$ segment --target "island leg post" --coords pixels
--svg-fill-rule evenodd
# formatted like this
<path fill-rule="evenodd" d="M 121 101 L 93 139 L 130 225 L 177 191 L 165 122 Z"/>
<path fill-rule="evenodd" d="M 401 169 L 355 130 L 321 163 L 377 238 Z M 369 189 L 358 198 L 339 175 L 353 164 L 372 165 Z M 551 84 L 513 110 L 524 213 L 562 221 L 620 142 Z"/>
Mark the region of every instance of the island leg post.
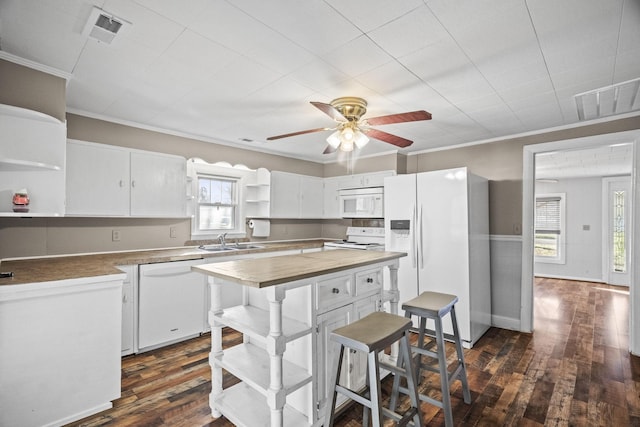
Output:
<path fill-rule="evenodd" d="M 270 385 L 267 394 L 267 402 L 270 408 L 271 417 L 271 427 L 282 427 L 284 423 L 283 416 L 283 411 L 286 399 L 283 383 L 283 355 L 286 345 L 282 330 L 282 302 L 285 297 L 286 291 L 283 287 L 275 286 L 267 289 L 267 296 L 269 304 L 269 314 L 270 318 L 269 333 L 267 340 L 267 350 L 270 360 Z"/>
<path fill-rule="evenodd" d="M 210 288 L 211 306 L 208 317 L 209 324 L 211 328 L 211 351 L 209 357 L 209 363 L 211 367 L 211 390 L 209 402 L 213 418 L 218 418 L 222 416 L 221 412 L 216 407 L 215 402 L 218 397 L 223 391 L 223 377 L 222 368 L 215 363 L 215 359 L 219 359 L 223 355 L 222 346 L 222 327 L 220 323 L 215 320 L 215 316 L 222 314 L 221 295 L 222 285 L 217 278 L 209 277 L 208 282 Z"/>

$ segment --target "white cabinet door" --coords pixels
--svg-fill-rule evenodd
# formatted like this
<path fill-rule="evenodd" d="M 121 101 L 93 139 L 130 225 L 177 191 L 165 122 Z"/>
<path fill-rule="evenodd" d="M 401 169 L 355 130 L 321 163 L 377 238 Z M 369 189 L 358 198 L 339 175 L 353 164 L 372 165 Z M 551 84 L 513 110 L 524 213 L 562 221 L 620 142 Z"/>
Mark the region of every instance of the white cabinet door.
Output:
<path fill-rule="evenodd" d="M 121 353 L 122 356 L 133 354 L 136 350 L 134 346 L 135 342 L 135 313 L 136 301 L 135 297 L 137 288 L 136 284 L 137 278 L 137 265 L 119 266 L 119 268 L 127 274 L 127 276 L 123 283 L 122 294 L 122 307 L 121 344 L 122 342 Z"/>
<path fill-rule="evenodd" d="M 139 266 L 139 321 L 138 346 L 140 350 L 145 350 L 198 335 L 202 330 L 206 296 L 205 287 L 206 280 L 203 274 L 191 271 L 191 266 L 201 264 L 204 260 L 196 260 L 142 265 Z"/>
<path fill-rule="evenodd" d="M 79 141 L 69 141 L 67 145 L 67 175 L 66 212 L 71 215 L 108 216 L 182 217 L 186 215 L 186 160 L 178 156 L 133 150 L 101 144 L 90 143 Z"/>
<path fill-rule="evenodd" d="M 284 172 L 274 171 L 271 174 L 271 218 L 297 218 L 299 215 L 299 206 L 300 184 L 299 175 Z"/>
<path fill-rule="evenodd" d="M 73 215 L 88 215 L 125 216 L 129 214 L 129 185 L 130 181 L 129 168 L 129 152 L 121 148 L 111 146 L 69 141 L 67 145 L 66 186 L 66 213 Z"/>
<path fill-rule="evenodd" d="M 186 161 L 181 157 L 155 153 L 131 152 L 131 216 L 173 216 L 180 217 L 185 215 L 186 209 Z"/>
<path fill-rule="evenodd" d="M 333 391 L 333 385 L 332 380 L 334 365 L 338 357 L 339 345 L 329 339 L 332 331 L 340 327 L 345 326 L 350 323 L 352 305 L 350 304 L 317 316 L 317 365 L 318 379 L 317 383 L 318 409 L 318 417 L 327 416 Z M 345 348 L 345 355 L 343 359 L 340 381 L 341 385 L 348 385 L 348 378 L 350 373 L 349 358 L 349 350 Z M 346 401 L 346 397 L 339 395 L 335 406 L 338 406 Z"/>
<path fill-rule="evenodd" d="M 321 218 L 323 213 L 324 190 L 323 179 L 318 177 L 301 175 L 299 178 L 300 180 L 300 205 L 299 218 Z"/>
<path fill-rule="evenodd" d="M 328 219 L 340 218 L 340 204 L 338 195 L 339 181 L 340 177 L 324 178 L 323 203 L 323 218 Z"/>

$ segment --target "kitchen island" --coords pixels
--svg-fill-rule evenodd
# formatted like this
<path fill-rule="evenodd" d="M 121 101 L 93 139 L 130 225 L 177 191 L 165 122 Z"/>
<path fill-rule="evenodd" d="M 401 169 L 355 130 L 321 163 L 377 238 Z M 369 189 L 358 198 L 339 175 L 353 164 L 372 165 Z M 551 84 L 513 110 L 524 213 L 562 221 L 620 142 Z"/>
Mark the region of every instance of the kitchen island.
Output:
<path fill-rule="evenodd" d="M 212 373 L 211 410 L 215 417 L 225 416 L 236 425 L 245 426 L 265 425 L 276 426 L 313 426 L 322 424 L 331 394 L 328 378 L 335 358 L 329 336 L 332 330 L 356 320 L 374 311 L 386 309 L 397 314 L 398 306 L 397 275 L 398 259 L 407 254 L 400 252 L 333 250 L 287 256 L 204 264 L 191 268 L 209 276 L 211 303 L 209 318 L 212 334 L 212 348 L 210 359 Z M 366 361 L 358 354 L 349 354 L 345 360 L 348 366 L 341 381 L 354 389 L 364 384 Z M 228 283 L 243 286 L 243 304 L 223 310 L 221 306 L 221 286 Z M 243 333 L 243 344 L 222 351 L 222 329 L 225 325 Z M 241 380 L 239 384 L 223 390 L 222 377 L 223 368 Z M 384 288 L 384 268 L 389 270 L 388 286 Z M 398 354 L 393 350 L 391 359 Z"/>

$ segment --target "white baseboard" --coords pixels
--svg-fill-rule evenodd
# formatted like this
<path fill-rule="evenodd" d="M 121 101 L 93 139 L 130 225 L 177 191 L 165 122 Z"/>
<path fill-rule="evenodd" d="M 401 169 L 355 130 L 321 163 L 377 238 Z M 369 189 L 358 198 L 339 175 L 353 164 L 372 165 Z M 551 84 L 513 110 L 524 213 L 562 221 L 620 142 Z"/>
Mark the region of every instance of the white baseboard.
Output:
<path fill-rule="evenodd" d="M 511 318 L 504 316 L 492 315 L 491 320 L 492 326 L 504 329 L 512 330 L 516 331 L 520 331 L 520 319 Z"/>

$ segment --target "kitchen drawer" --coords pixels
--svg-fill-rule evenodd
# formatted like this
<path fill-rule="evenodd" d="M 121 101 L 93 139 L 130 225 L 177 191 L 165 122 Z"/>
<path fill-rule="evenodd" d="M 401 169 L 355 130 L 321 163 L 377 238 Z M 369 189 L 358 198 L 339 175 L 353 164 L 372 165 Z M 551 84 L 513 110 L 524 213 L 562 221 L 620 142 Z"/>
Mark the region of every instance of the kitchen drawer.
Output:
<path fill-rule="evenodd" d="M 320 311 L 327 308 L 339 306 L 340 304 L 350 302 L 352 295 L 352 275 L 345 275 L 334 278 L 320 281 L 317 282 L 317 295 L 316 308 Z"/>
<path fill-rule="evenodd" d="M 356 274 L 356 295 L 362 295 L 372 291 L 378 291 L 382 288 L 383 284 L 383 270 L 380 268 L 372 270 L 364 271 Z"/>

